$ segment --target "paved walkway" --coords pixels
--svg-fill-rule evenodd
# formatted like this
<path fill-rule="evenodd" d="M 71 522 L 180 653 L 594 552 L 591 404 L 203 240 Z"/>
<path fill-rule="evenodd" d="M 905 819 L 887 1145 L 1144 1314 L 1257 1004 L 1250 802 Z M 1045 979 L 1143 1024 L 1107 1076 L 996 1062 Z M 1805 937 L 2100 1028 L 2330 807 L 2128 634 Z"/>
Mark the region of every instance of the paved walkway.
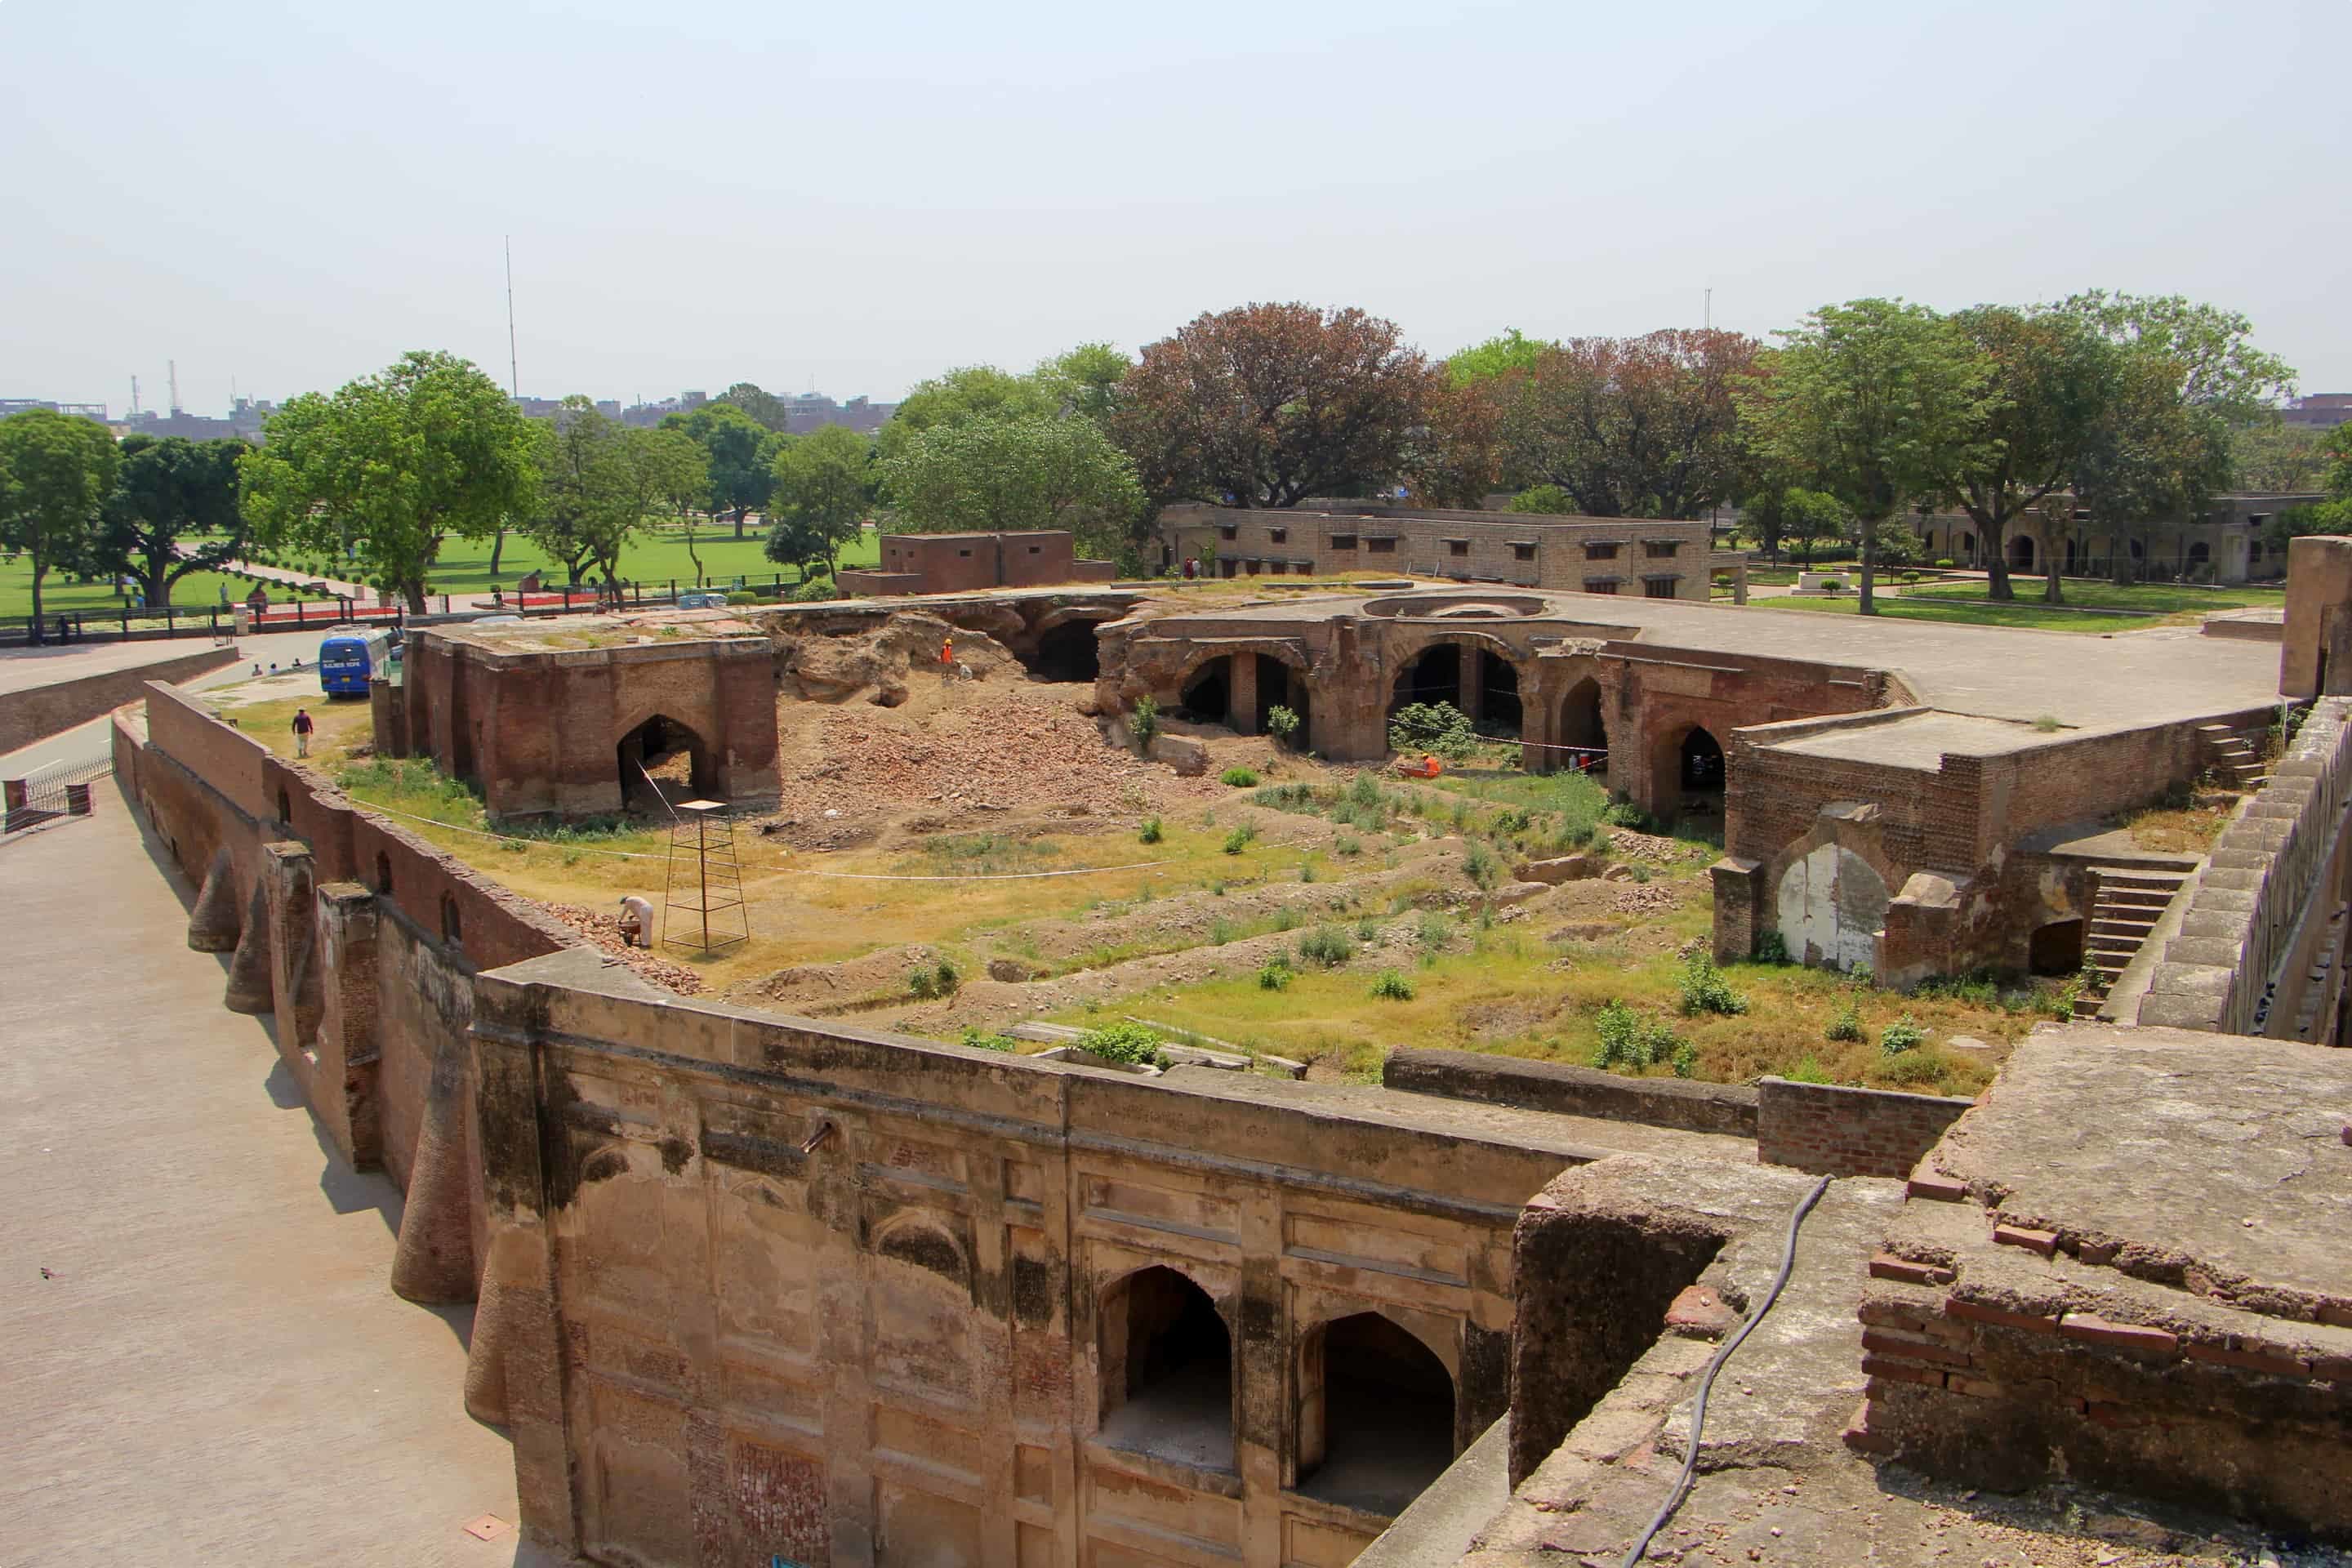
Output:
<path fill-rule="evenodd" d="M 0 691 L 80 678 L 199 650 L 203 645 L 184 638 L 174 642 L 83 643 L 63 648 L 0 650 Z M 244 637 L 237 641 L 239 661 L 181 684 L 192 691 L 247 681 L 255 664 L 289 669 L 295 658 L 302 660 L 307 674 L 299 681 L 289 679 L 284 696 L 317 697 L 320 690 L 314 671 L 324 630 L 313 629 Z M 102 716 L 0 757 L 0 778 L 21 776 L 51 763 L 79 760 L 103 753 L 110 745 Z"/>
<path fill-rule="evenodd" d="M 356 1174 L 325 1150 L 258 1021 L 221 1008 L 225 959 L 185 947 L 183 889 L 162 871 L 111 782 L 98 789 L 98 816 L 0 846 L 15 942 L 0 998 L 0 1565 L 242 1564 L 546 1565 L 544 1554 L 518 1549 L 514 1479 L 507 1440 L 463 1414 L 460 1393 L 470 1309 L 426 1310 L 393 1297 L 386 1285 L 401 1199 L 381 1174 Z M 461 1530 L 484 1513 L 509 1522 L 505 1535 L 484 1543 Z"/>

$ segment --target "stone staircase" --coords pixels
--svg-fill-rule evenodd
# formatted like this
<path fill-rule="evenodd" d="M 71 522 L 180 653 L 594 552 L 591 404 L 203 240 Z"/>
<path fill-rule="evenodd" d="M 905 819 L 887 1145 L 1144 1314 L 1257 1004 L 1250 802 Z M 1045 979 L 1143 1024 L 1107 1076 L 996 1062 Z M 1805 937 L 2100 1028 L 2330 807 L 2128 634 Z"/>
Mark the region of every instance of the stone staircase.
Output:
<path fill-rule="evenodd" d="M 2095 982 L 2086 984 L 2074 1004 L 2075 1017 L 2094 1017 L 2113 986 L 2137 954 L 2189 873 L 2118 865 L 2095 867 L 2095 889 L 2084 945 L 2085 972 L 2097 975 Z"/>
<path fill-rule="evenodd" d="M 2256 739 L 2224 723 L 2200 725 L 2197 731 L 2208 759 L 2208 765 L 2218 783 L 2224 786 L 2251 794 L 2261 787 L 2267 776 Z"/>

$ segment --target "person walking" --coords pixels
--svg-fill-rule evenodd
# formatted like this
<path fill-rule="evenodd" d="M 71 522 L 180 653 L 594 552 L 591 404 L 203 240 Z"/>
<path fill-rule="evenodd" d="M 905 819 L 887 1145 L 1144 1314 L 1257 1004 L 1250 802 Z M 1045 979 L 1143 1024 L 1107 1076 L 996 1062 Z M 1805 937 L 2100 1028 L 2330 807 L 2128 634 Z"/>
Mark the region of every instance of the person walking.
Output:
<path fill-rule="evenodd" d="M 307 758 L 310 740 L 314 728 L 314 722 L 305 708 L 299 708 L 292 721 L 291 726 L 296 743 L 298 758 Z"/>

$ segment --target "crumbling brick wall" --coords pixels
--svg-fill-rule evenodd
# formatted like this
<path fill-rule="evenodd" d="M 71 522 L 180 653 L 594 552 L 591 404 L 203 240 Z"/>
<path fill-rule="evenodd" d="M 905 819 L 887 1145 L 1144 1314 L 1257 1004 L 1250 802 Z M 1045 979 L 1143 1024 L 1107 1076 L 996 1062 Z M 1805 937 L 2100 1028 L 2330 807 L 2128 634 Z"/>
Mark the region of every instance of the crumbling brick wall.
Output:
<path fill-rule="evenodd" d="M 1759 1082 L 1756 1118 L 1759 1160 L 1817 1173 L 1904 1178 L 1972 1102 L 1968 1100 L 1830 1084 L 1807 1084 L 1769 1075 Z"/>

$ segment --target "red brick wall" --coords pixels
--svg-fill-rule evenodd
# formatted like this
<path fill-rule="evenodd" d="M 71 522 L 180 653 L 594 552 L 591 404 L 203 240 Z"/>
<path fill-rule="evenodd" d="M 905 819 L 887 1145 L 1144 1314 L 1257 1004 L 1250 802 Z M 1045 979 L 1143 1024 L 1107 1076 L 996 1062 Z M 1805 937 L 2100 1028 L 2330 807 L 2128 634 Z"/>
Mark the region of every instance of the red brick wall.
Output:
<path fill-rule="evenodd" d="M 1756 1125 L 1759 1160 L 1818 1173 L 1901 1178 L 1908 1173 L 1972 1100 L 1833 1085 L 1804 1084 L 1769 1076 L 1759 1082 Z"/>

